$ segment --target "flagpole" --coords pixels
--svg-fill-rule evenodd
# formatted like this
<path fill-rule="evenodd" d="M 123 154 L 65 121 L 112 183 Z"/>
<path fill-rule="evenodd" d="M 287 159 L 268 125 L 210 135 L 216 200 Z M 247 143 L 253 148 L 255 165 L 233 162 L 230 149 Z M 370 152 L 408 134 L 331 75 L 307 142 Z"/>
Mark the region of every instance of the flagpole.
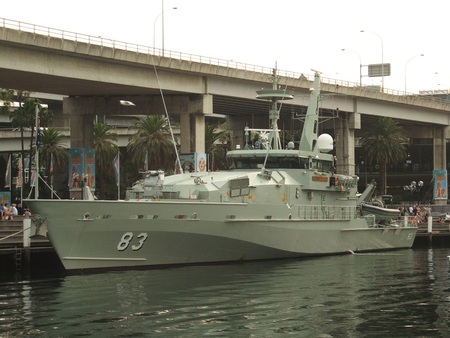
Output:
<path fill-rule="evenodd" d="M 54 195 L 53 182 L 54 184 L 53 166 L 53 153 L 51 153 L 50 156 L 50 173 L 48 173 L 52 176 L 50 176 L 51 192 L 51 199 L 53 199 Z"/>
<path fill-rule="evenodd" d="M 36 99 L 35 106 L 35 118 L 36 132 L 35 153 L 35 183 L 34 187 L 35 191 L 35 199 L 39 199 L 39 150 L 38 146 L 39 120 L 39 105 Z"/>
<path fill-rule="evenodd" d="M 24 207 L 23 202 L 23 192 L 24 178 L 23 171 L 24 173 L 23 162 L 22 151 L 20 154 L 20 160 L 19 158 L 20 165 L 19 163 L 20 169 L 18 175 L 20 175 L 20 183 L 21 181 L 20 190 L 20 198 L 21 206 Z"/>
<path fill-rule="evenodd" d="M 118 200 L 120 200 L 120 150 L 118 150 L 118 169 L 117 167 L 118 173 L 117 187 L 118 191 Z"/>

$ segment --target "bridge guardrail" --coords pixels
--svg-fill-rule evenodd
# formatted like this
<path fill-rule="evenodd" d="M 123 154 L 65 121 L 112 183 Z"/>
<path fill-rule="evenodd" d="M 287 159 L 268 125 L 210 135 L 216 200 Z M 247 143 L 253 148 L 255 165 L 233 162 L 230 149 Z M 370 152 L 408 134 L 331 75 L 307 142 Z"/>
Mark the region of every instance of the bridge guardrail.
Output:
<path fill-rule="evenodd" d="M 3 18 L 0 18 L 0 26 L 25 32 L 84 43 L 133 52 L 171 58 L 184 61 L 189 61 L 241 70 L 270 75 L 273 71 L 272 67 L 261 66 L 234 61 L 167 50 L 120 41 L 110 39 L 99 36 L 94 36 L 47 27 Z M 362 86 L 358 83 L 349 81 L 322 77 L 323 83 L 344 87 L 357 88 L 364 92 L 374 92 L 374 88 L 370 86 Z M 448 100 L 431 96 L 423 95 L 419 95 L 402 91 L 384 88 L 382 93 L 399 96 L 412 96 L 420 98 L 427 101 L 448 102 Z M 314 75 L 310 74 L 277 69 L 277 74 L 282 77 L 297 79 L 303 76 L 310 81 L 314 81 Z"/>

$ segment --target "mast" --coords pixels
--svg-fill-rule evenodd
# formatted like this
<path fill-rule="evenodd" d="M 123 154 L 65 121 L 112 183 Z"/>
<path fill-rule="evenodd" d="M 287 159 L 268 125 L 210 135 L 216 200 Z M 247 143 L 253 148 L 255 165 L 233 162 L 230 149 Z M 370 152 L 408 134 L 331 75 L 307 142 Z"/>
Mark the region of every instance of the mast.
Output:
<path fill-rule="evenodd" d="M 316 71 L 314 81 L 313 88 L 310 89 L 311 93 L 306 115 L 303 129 L 299 147 L 299 151 L 305 151 L 310 152 L 314 151 L 317 143 L 318 123 L 319 106 L 318 103 L 320 96 L 320 72 Z"/>
<path fill-rule="evenodd" d="M 285 90 L 278 89 L 278 82 L 277 69 L 273 68 L 273 73 L 270 79 L 272 83 L 272 89 L 262 90 L 257 91 L 256 99 L 271 100 L 271 106 L 269 112 L 269 116 L 271 123 L 271 130 L 272 128 L 271 137 L 269 144 L 268 149 L 270 149 L 272 143 L 272 149 L 281 149 L 281 140 L 279 136 L 279 131 L 277 123 L 280 115 L 281 105 L 279 109 L 278 106 L 279 99 L 280 101 L 293 99 L 293 95 Z"/>

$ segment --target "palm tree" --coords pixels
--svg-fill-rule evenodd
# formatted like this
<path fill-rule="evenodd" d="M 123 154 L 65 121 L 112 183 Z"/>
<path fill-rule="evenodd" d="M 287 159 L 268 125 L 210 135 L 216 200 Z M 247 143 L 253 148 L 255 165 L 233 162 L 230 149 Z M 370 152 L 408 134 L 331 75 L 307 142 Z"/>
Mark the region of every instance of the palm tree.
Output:
<path fill-rule="evenodd" d="M 66 162 L 68 158 L 68 151 L 66 147 L 62 145 L 64 137 L 61 133 L 54 128 L 47 128 L 42 131 L 41 136 L 41 144 L 39 149 L 40 161 L 46 169 L 47 177 L 48 175 L 47 182 L 51 182 L 51 178 L 54 174 L 55 167 L 62 167 Z"/>
<path fill-rule="evenodd" d="M 132 136 L 128 145 L 128 150 L 131 155 L 131 160 L 137 165 L 144 163 L 147 156 L 148 156 L 149 168 L 168 170 L 173 170 L 175 162 L 175 151 L 171 136 L 167 119 L 157 115 L 147 115 L 135 123 L 138 130 L 136 134 Z"/>
<path fill-rule="evenodd" d="M 36 122 L 36 108 L 37 106 L 40 120 L 40 126 L 47 126 L 53 117 L 53 111 L 40 107 L 40 101 L 30 97 L 30 92 L 19 90 L 15 96 L 13 90 L 1 90 L 1 97 L 6 103 L 6 109 L 2 109 L 3 112 L 8 110 L 12 128 L 18 128 L 20 132 L 21 150 L 21 164 L 22 170 L 25 170 L 24 162 L 26 157 L 33 158 L 32 154 L 34 145 L 34 137 Z M 25 154 L 25 145 L 24 132 L 27 128 L 31 130 L 30 144 L 29 147 L 28 154 Z M 18 101 L 18 108 L 11 111 L 11 104 L 14 99 Z M 31 161 L 29 161 L 28 169 L 31 173 Z M 21 188 L 25 190 L 24 187 Z"/>
<path fill-rule="evenodd" d="M 405 130 L 395 121 L 389 117 L 381 117 L 372 127 L 368 129 L 362 134 L 361 143 L 369 163 L 380 165 L 380 179 L 379 194 L 386 194 L 386 178 L 387 164 L 393 163 L 397 163 L 405 159 L 407 155 L 405 144 L 409 141 L 408 140 Z"/>
<path fill-rule="evenodd" d="M 106 124 L 102 123 L 95 123 L 93 129 L 93 139 L 95 152 L 95 156 L 98 170 L 97 169 L 98 187 L 100 196 L 103 198 L 106 190 L 105 184 L 106 180 L 105 181 L 106 168 L 111 168 L 111 176 L 112 174 L 112 166 L 111 164 L 113 159 L 117 154 L 118 150 L 117 139 L 117 133 L 112 132 L 110 126 Z"/>
<path fill-rule="evenodd" d="M 224 124 L 218 125 L 206 123 L 205 128 L 205 150 L 208 155 L 210 166 L 210 170 L 214 171 L 218 169 L 226 169 L 228 166 L 226 159 L 226 153 L 227 151 L 226 144 L 224 145 L 230 136 L 230 132 L 226 130 Z"/>
<path fill-rule="evenodd" d="M 0 89 L 0 101 L 2 101 L 2 105 L 0 107 L 0 112 L 3 114 L 8 114 L 11 104 L 14 99 L 14 90 L 8 89 Z"/>

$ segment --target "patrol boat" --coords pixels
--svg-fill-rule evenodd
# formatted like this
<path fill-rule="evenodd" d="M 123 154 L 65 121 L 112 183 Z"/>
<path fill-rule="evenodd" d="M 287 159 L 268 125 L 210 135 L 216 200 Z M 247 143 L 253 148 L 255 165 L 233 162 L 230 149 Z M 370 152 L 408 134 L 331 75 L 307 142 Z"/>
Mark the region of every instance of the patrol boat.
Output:
<path fill-rule="evenodd" d="M 260 149 L 245 149 L 229 151 L 227 157 L 234 162 L 232 168 L 226 171 L 185 173 L 167 176 L 161 171 L 147 171 L 144 178 L 128 189 L 125 201 L 99 200 L 51 200 L 39 199 L 26 201 L 33 212 L 46 219 L 49 238 L 66 270 L 133 268 L 140 267 L 275 259 L 411 248 L 418 227 L 408 226 L 398 219 L 378 221 L 375 214 L 363 215 L 361 206 L 368 198 L 372 189 L 359 195 L 357 191 L 357 176 L 334 173 L 333 141 L 330 135 L 318 135 L 320 84 L 320 73 L 316 72 L 298 149 L 282 149 L 277 122 L 279 118 L 280 102 L 293 98 L 292 94 L 279 90 L 275 75 L 271 89 L 257 91 L 257 98 L 271 102 L 269 114 L 271 125 L 269 131 L 262 134 Z"/>

